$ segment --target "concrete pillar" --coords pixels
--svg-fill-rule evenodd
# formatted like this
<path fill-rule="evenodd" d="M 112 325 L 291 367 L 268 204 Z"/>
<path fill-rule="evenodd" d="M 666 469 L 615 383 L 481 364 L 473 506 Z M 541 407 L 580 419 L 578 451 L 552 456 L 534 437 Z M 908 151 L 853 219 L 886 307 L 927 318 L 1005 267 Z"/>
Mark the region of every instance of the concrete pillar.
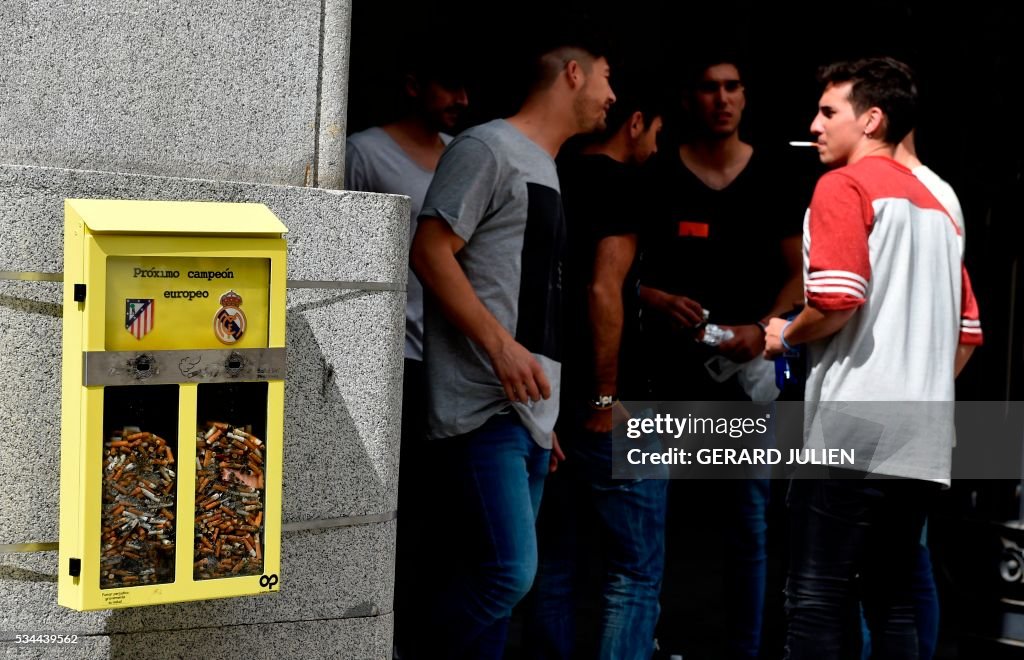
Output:
<path fill-rule="evenodd" d="M 289 280 L 328 283 L 289 290 L 281 593 L 273 595 L 79 614 L 56 605 L 57 552 L 0 553 L 0 632 L 78 633 L 81 643 L 61 649 L 56 657 L 82 658 L 261 657 L 388 658 L 391 652 L 394 544 L 407 246 L 408 198 L 337 191 L 343 175 L 350 0 L 228 0 L 221 2 L 7 0 L 0 21 L 0 107 L 0 169 L 0 271 L 60 272 L 62 260 L 63 199 L 71 197 L 262 202 L 289 227 Z M 0 280 L 0 545 L 57 540 L 60 379 L 60 283 Z M 393 282 L 393 291 L 332 288 L 331 281 Z"/>

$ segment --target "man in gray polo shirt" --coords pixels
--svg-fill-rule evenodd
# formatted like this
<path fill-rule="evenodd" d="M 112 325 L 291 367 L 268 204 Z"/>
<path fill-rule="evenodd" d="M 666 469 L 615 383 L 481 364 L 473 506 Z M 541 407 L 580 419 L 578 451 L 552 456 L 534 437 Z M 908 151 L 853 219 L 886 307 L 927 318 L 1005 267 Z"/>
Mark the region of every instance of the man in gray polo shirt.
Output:
<path fill-rule="evenodd" d="M 462 574 L 445 576 L 432 612 L 438 621 L 429 648 L 436 657 L 501 658 L 512 608 L 529 591 L 537 566 L 535 519 L 553 444 L 552 432 L 558 412 L 560 356 L 561 261 L 565 230 L 554 158 L 563 143 L 573 135 L 600 129 L 614 97 L 608 81 L 609 65 L 596 47 L 566 42 L 538 51 L 530 92 L 517 114 L 466 130 L 450 144 L 441 159 L 425 200 L 412 249 L 412 265 L 425 288 L 425 361 L 428 389 L 428 432 L 459 490 L 449 514 L 463 521 L 467 554 Z"/>

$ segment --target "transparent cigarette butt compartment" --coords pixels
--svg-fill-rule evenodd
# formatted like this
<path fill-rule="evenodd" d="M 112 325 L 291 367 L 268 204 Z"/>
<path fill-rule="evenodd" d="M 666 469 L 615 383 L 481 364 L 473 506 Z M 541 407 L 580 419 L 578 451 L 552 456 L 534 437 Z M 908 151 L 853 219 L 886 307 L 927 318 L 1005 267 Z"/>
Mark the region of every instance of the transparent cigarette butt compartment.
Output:
<path fill-rule="evenodd" d="M 64 308 L 63 325 L 59 604 L 78 610 L 106 609 L 267 593 L 280 589 L 281 484 L 285 350 L 286 228 L 263 204 L 68 199 L 65 203 Z"/>

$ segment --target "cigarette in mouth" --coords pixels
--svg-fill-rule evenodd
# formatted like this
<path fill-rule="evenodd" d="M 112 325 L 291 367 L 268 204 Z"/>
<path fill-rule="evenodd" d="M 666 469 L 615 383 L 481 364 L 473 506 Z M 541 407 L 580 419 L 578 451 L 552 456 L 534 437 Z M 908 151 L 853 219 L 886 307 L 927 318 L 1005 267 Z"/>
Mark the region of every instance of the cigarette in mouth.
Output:
<path fill-rule="evenodd" d="M 796 147 L 817 147 L 819 143 L 808 141 L 789 141 L 789 146 Z"/>

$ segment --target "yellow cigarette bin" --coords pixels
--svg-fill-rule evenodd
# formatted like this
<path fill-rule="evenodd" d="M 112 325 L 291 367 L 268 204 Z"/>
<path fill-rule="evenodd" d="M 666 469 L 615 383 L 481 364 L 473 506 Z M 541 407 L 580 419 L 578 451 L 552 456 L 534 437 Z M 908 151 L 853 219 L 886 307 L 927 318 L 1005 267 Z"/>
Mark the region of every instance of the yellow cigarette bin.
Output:
<path fill-rule="evenodd" d="M 62 390 L 59 604 L 78 610 L 106 609 L 266 593 L 280 589 L 281 486 L 285 353 L 286 227 L 262 204 L 69 199 L 65 203 Z"/>

